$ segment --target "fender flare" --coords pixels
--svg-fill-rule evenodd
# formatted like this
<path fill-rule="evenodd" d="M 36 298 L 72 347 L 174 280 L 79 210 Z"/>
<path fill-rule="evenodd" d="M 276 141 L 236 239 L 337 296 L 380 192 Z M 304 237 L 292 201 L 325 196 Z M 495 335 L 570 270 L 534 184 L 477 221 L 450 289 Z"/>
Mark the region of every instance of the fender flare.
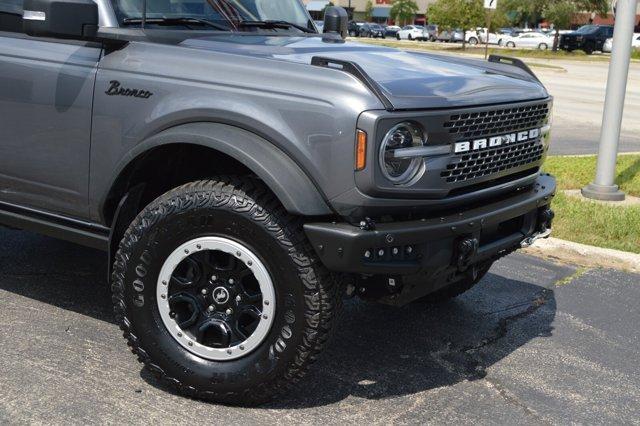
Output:
<path fill-rule="evenodd" d="M 333 214 L 317 187 L 298 165 L 287 155 L 268 141 L 253 133 L 243 129 L 225 124 L 200 122 L 181 125 L 162 131 L 139 144 L 124 157 L 112 182 L 112 188 L 116 183 L 119 176 L 131 162 L 151 149 L 168 144 L 188 144 L 205 146 L 225 154 L 243 163 L 259 177 L 274 193 L 289 213 L 310 216 L 321 216 Z M 145 186 L 139 185 L 130 189 L 119 201 L 110 228 L 108 247 L 108 279 L 111 279 L 112 266 L 118 242 L 116 236 L 123 232 L 129 224 L 120 223 L 120 216 L 134 217 L 136 212 L 130 211 L 133 206 L 137 205 Z"/>
<path fill-rule="evenodd" d="M 333 215 L 332 211 L 318 187 L 296 162 L 292 158 L 266 139 L 242 128 L 226 124 L 207 122 L 197 122 L 184 124 L 169 128 L 151 136 L 137 145 L 122 159 L 112 182 L 112 186 L 116 183 L 119 176 L 131 162 L 151 149 L 170 144 L 187 144 L 204 146 L 225 154 L 244 164 L 270 188 L 289 213 L 307 216 Z M 105 199 L 100 205 L 103 210 Z M 212 164 L 212 174 L 216 173 Z"/>

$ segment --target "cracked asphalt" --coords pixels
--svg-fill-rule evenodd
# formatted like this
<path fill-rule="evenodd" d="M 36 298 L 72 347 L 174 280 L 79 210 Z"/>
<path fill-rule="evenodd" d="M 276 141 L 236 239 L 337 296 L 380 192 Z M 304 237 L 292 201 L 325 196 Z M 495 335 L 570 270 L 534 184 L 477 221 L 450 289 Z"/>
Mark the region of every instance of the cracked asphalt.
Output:
<path fill-rule="evenodd" d="M 100 252 L 25 232 L 2 229 L 0 237 L 0 424 L 115 424 L 158 423 L 193 424 L 207 422 L 238 424 L 438 423 L 531 424 L 599 423 L 603 425 L 640 422 L 640 338 L 637 330 L 640 319 L 640 276 L 606 269 L 586 270 L 515 253 L 499 262 L 476 288 L 454 301 L 436 306 L 415 303 L 401 309 L 371 304 L 354 299 L 347 301 L 340 328 L 331 346 L 302 383 L 282 399 L 267 406 L 250 409 L 226 407 L 183 398 L 170 392 L 152 378 L 129 352 L 113 320 L 106 274 L 106 256 Z"/>

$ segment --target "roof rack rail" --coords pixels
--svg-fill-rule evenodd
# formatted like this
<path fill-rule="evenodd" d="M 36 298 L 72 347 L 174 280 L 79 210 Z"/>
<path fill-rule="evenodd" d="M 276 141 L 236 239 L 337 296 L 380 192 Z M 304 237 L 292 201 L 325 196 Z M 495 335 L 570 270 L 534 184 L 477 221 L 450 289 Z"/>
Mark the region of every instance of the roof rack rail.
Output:
<path fill-rule="evenodd" d="M 491 54 L 488 58 L 488 62 L 499 63 L 514 66 L 519 68 L 523 70 L 532 76 L 536 81 L 540 82 L 540 81 L 533 71 L 521 60 L 516 58 L 506 56 Z"/>
<path fill-rule="evenodd" d="M 311 61 L 311 65 L 339 70 L 351 74 L 359 80 L 370 90 L 371 90 L 382 103 L 387 111 L 395 110 L 393 105 L 376 81 L 371 78 L 357 63 L 350 61 L 317 56 L 313 56 Z"/>

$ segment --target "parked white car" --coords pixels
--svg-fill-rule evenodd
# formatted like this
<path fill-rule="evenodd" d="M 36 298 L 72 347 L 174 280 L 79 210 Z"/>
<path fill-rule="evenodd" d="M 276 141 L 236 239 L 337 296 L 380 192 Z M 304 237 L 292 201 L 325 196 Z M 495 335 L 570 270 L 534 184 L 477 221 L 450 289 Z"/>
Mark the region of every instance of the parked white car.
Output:
<path fill-rule="evenodd" d="M 396 38 L 399 40 L 405 40 L 403 39 L 412 40 L 420 40 L 424 39 L 424 27 L 416 25 L 406 25 L 397 33 Z"/>
<path fill-rule="evenodd" d="M 602 51 L 606 53 L 611 53 L 613 44 L 613 40 L 614 39 L 610 38 L 605 41 L 605 42 L 603 46 L 603 50 Z M 632 47 L 636 48 L 640 48 L 640 33 L 634 33 L 632 40 Z"/>
<path fill-rule="evenodd" d="M 503 45 L 510 48 L 534 48 L 542 50 L 547 50 L 553 46 L 553 38 L 541 33 L 535 32 L 527 32 L 515 37 L 506 36 L 502 38 Z"/>
<path fill-rule="evenodd" d="M 476 45 L 480 43 L 486 43 L 487 35 L 487 29 L 478 27 L 474 30 L 466 31 L 465 36 L 466 42 L 472 45 Z M 489 33 L 488 36 L 489 40 L 489 44 L 499 44 L 500 37 L 494 33 Z"/>

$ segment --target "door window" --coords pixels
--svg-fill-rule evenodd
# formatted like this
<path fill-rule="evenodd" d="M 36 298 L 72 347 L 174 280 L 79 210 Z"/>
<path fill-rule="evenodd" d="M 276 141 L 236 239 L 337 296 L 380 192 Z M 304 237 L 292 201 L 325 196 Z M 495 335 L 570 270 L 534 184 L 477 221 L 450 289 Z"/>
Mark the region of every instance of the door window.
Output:
<path fill-rule="evenodd" d="M 11 32 L 22 32 L 22 24 L 23 2 L 22 0 L 0 0 L 0 31 Z"/>

